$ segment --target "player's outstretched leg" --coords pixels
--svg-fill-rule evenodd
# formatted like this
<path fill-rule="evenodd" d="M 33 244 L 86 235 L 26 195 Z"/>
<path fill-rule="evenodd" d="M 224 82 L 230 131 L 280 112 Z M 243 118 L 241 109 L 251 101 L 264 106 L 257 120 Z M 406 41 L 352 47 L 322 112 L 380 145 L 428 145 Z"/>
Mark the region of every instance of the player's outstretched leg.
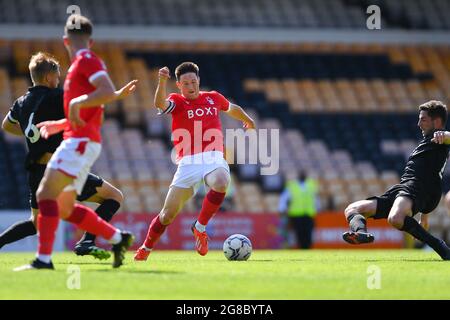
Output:
<path fill-rule="evenodd" d="M 438 253 L 440 257 L 444 260 L 450 260 L 450 249 L 444 241 L 437 238 L 432 235 L 428 232 L 412 217 L 406 216 L 404 219 L 403 226 L 398 229 L 404 231 L 410 234 L 417 239 L 430 246 L 434 251 Z"/>
<path fill-rule="evenodd" d="M 206 225 L 219 209 L 223 202 L 230 180 L 229 172 L 223 168 L 218 168 L 211 172 L 205 176 L 205 182 L 211 189 L 206 195 L 203 201 L 201 210 L 196 222 L 194 222 L 191 228 L 195 238 L 195 245 L 198 253 L 203 256 L 207 254 L 208 250 L 208 236 L 206 232 Z"/>
<path fill-rule="evenodd" d="M 80 240 L 76 244 L 74 250 L 75 254 L 81 256 L 90 255 L 97 259 L 101 260 L 108 259 L 111 255 L 108 251 L 98 247 L 95 245 L 96 235 L 91 233 L 85 232 Z M 113 214 L 120 208 L 120 203 L 112 199 L 108 199 L 103 201 L 100 205 L 95 211 L 97 215 L 105 221 L 108 222 L 112 219 Z"/>
<path fill-rule="evenodd" d="M 399 196 L 395 200 L 388 217 L 388 221 L 391 225 L 399 230 L 409 233 L 414 237 L 430 246 L 444 260 L 450 260 L 450 249 L 444 241 L 435 237 L 428 232 L 412 217 L 411 209 L 413 204 L 411 199 L 409 197 Z"/>
<path fill-rule="evenodd" d="M 4 231 L 0 236 L 0 250 L 5 244 L 13 243 L 24 238 L 37 234 L 36 228 L 32 220 L 30 218 L 29 220 L 21 221 L 14 224 Z"/>
<path fill-rule="evenodd" d="M 91 209 L 82 205 L 76 204 L 70 216 L 66 217 L 65 220 L 74 223 L 79 228 L 88 232 L 102 237 L 112 243 L 114 256 L 113 267 L 116 268 L 123 264 L 125 250 L 129 248 L 134 240 L 134 238 L 130 233 L 121 231 L 102 219 Z"/>
<path fill-rule="evenodd" d="M 135 261 L 146 261 L 154 246 L 165 231 L 167 226 L 162 224 L 160 219 L 160 215 L 157 215 L 152 221 L 149 227 L 146 238 L 143 244 L 136 252 L 134 258 Z"/>
<path fill-rule="evenodd" d="M 85 232 L 82 237 L 75 246 L 74 251 L 76 254 L 82 256 L 86 255 L 90 255 L 100 260 L 108 259 L 110 257 L 110 253 L 108 251 L 98 247 L 95 245 L 96 235 L 86 232 Z M 115 200 L 111 199 L 107 199 L 95 210 L 96 214 L 101 218 L 107 222 L 109 222 L 120 207 L 120 203 Z"/>
<path fill-rule="evenodd" d="M 168 226 L 173 221 L 188 199 L 192 196 L 193 192 L 192 188 L 184 188 L 173 186 L 171 186 L 166 197 L 163 209 L 161 211 L 152 221 L 149 227 L 145 241 L 136 252 L 134 258 L 135 261 L 146 261 L 150 253 Z"/>
<path fill-rule="evenodd" d="M 358 201 L 351 204 L 345 209 L 345 215 L 350 227 L 350 231 L 343 233 L 343 240 L 351 244 L 357 244 L 370 243 L 374 241 L 374 236 L 370 233 L 367 232 L 367 226 L 366 217 L 369 217 L 375 214 L 376 206 L 376 200 L 361 200 L 363 201 Z"/>

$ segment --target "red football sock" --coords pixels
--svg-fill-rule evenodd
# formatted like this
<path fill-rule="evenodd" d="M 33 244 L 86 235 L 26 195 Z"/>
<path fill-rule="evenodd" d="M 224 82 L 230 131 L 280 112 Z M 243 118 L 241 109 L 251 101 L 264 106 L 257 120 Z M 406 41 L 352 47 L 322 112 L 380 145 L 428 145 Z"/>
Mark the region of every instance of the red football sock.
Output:
<path fill-rule="evenodd" d="M 78 228 L 79 228 L 88 232 L 95 235 L 98 235 L 108 240 L 110 240 L 113 236 L 117 230 L 114 226 L 103 220 L 91 209 L 87 207 L 82 205 L 76 204 L 70 216 L 64 220 L 74 223 Z"/>
<path fill-rule="evenodd" d="M 151 249 L 159 239 L 166 229 L 167 225 L 163 225 L 160 221 L 159 216 L 158 214 L 152 221 L 149 227 L 145 242 L 144 241 L 144 246 L 147 248 Z"/>
<path fill-rule="evenodd" d="M 203 201 L 202 208 L 198 217 L 197 221 L 201 224 L 206 226 L 212 217 L 219 209 L 225 197 L 225 193 L 217 192 L 213 190 L 210 190 L 207 194 Z"/>
<path fill-rule="evenodd" d="M 38 254 L 43 255 L 51 255 L 55 238 L 56 232 L 59 222 L 58 203 L 54 200 L 42 200 L 38 202 L 39 211 L 38 218 L 38 242 L 39 240 L 38 249 Z"/>

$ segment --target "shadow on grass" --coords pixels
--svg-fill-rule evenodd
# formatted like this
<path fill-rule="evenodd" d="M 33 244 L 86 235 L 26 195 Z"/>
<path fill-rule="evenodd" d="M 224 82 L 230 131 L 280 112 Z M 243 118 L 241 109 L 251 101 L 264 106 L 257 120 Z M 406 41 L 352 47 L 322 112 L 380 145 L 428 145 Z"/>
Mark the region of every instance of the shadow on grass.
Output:
<path fill-rule="evenodd" d="M 248 262 L 246 263 L 255 262 L 272 262 L 276 260 L 270 259 L 254 259 L 250 258 L 249 260 L 230 260 L 222 259 L 210 260 L 208 261 L 221 262 L 225 262 L 229 261 L 231 263 L 243 263 Z"/>
<path fill-rule="evenodd" d="M 124 273 L 135 274 L 158 274 L 162 275 L 166 274 L 170 275 L 171 274 L 176 275 L 180 274 L 184 274 L 187 272 L 174 271 L 154 270 L 130 270 L 122 268 L 117 268 L 119 269 L 108 269 L 94 270 L 92 271 L 105 272 L 110 272 L 113 270 L 117 270 Z"/>
<path fill-rule="evenodd" d="M 103 262 L 98 261 L 84 262 L 75 261 L 71 262 L 63 261 L 65 262 L 54 262 L 55 265 L 112 265 L 112 262 L 105 261 Z"/>
<path fill-rule="evenodd" d="M 444 260 L 432 259 L 411 259 L 403 258 L 400 258 L 396 259 L 365 259 L 360 261 L 367 262 L 440 262 Z"/>

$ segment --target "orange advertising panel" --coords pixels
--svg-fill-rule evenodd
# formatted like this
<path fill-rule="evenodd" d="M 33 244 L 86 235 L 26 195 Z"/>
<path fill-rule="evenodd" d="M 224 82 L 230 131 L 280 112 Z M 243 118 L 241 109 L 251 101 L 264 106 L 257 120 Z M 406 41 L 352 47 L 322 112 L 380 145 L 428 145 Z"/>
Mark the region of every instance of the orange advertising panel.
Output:
<path fill-rule="evenodd" d="M 228 212 L 218 212 L 208 225 L 207 229 L 210 239 L 209 248 L 215 250 L 222 250 L 225 239 L 234 234 L 239 233 L 244 235 L 251 239 L 252 244 L 254 249 L 278 249 L 282 247 L 282 241 L 280 229 L 280 218 L 278 214 L 247 214 Z M 159 250 L 171 249 L 180 250 L 194 250 L 194 240 L 191 229 L 191 225 L 197 219 L 197 214 L 181 213 L 167 229 L 160 239 L 156 247 Z M 135 234 L 136 240 L 132 248 L 135 249 L 142 244 L 145 239 L 150 222 L 157 213 L 121 213 L 114 217 L 112 221 L 114 225 L 123 230 L 127 230 Z M 72 225 L 69 225 L 66 240 L 67 247 L 72 248 L 81 235 L 81 231 L 76 231 Z M 108 246 L 106 242 L 99 238 L 97 243 L 102 246 Z"/>
<path fill-rule="evenodd" d="M 370 244 L 358 245 L 352 245 L 345 243 L 342 239 L 342 233 L 349 230 L 348 224 L 342 212 L 322 212 L 317 215 L 315 221 L 315 227 L 313 245 L 314 248 L 342 248 L 351 249 L 362 248 L 366 249 L 373 248 L 399 248 L 403 247 L 404 239 L 403 233 L 390 226 L 385 219 L 379 220 L 368 219 L 367 223 L 368 229 L 375 237 L 375 242 Z"/>
<path fill-rule="evenodd" d="M 280 215 L 276 213 L 250 214 L 227 212 L 219 212 L 211 221 L 207 228 L 210 239 L 210 249 L 222 250 L 223 241 L 231 234 L 240 233 L 250 238 L 255 249 L 283 249 L 283 225 Z M 365 248 L 401 248 L 403 244 L 403 234 L 387 224 L 386 220 L 375 220 L 369 219 L 368 224 L 369 230 L 374 234 L 376 239 L 374 243 L 356 246 L 348 244 L 342 240 L 342 233 L 348 230 L 348 225 L 342 212 L 324 212 L 316 215 L 313 244 L 313 248 L 331 249 L 336 248 L 346 249 Z M 191 223 L 196 220 L 197 214 L 181 213 L 170 226 L 161 238 L 157 246 L 158 250 L 170 249 L 183 250 L 194 250 L 194 242 L 191 230 Z M 157 213 L 121 213 L 113 218 L 113 224 L 121 229 L 133 232 L 137 238 L 133 248 L 134 250 L 144 241 L 150 222 Z M 66 232 L 66 242 L 67 248 L 71 249 L 82 234 L 81 230 L 76 230 L 72 225 L 68 225 Z M 97 243 L 102 246 L 109 246 L 99 238 Z"/>

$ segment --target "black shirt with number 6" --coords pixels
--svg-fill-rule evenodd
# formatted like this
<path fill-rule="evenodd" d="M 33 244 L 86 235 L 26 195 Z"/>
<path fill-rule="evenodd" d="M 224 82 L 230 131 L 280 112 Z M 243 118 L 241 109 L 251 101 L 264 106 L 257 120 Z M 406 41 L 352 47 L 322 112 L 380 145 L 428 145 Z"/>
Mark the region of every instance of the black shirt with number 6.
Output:
<path fill-rule="evenodd" d="M 62 133 L 52 136 L 47 140 L 41 138 L 39 130 L 35 125 L 41 122 L 52 120 L 58 120 L 64 118 L 63 99 L 63 90 L 56 88 L 51 88 L 43 86 L 30 87 L 27 92 L 16 100 L 10 110 L 8 120 L 13 123 L 19 123 L 22 131 L 26 138 L 28 149 L 28 153 L 25 162 L 25 166 L 28 170 L 46 153 L 53 153 L 62 141 Z"/>

